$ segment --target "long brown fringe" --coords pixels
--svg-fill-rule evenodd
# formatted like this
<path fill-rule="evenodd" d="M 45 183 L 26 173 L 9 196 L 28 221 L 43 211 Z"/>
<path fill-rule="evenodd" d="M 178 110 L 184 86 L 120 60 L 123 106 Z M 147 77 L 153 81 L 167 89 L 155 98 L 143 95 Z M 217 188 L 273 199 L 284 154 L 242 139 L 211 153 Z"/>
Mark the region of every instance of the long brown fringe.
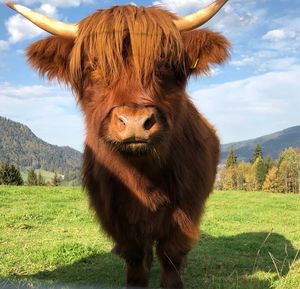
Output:
<path fill-rule="evenodd" d="M 171 21 L 176 18 L 176 16 L 157 7 L 146 8 L 129 5 L 127 6 L 116 6 L 106 10 L 100 10 L 81 21 L 79 25 L 79 33 L 71 56 L 70 67 L 71 77 L 74 79 L 80 79 L 83 73 L 82 68 L 82 63 L 88 63 L 89 67 L 92 71 L 92 78 L 104 81 L 106 85 L 113 86 L 120 80 L 120 76 L 124 77 L 126 75 L 138 82 L 144 86 L 150 81 L 155 80 L 155 67 L 161 63 L 165 65 L 173 65 L 177 63 L 183 63 L 182 59 L 184 58 L 182 39 L 179 31 Z"/>

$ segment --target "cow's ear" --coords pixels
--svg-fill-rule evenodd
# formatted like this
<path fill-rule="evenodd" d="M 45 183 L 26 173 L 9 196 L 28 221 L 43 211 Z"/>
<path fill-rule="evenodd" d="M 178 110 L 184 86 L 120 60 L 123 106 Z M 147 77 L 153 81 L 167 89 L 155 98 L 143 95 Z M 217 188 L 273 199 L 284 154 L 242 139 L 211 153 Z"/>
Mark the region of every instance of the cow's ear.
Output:
<path fill-rule="evenodd" d="M 71 82 L 69 70 L 69 60 L 70 54 L 74 45 L 74 40 L 60 37 L 56 36 L 52 36 L 47 38 L 40 40 L 34 43 L 28 47 L 26 52 L 28 61 L 31 66 L 38 71 L 41 76 L 46 76 L 50 80 L 56 79 L 60 82 L 63 82 L 67 84 Z"/>
<path fill-rule="evenodd" d="M 211 65 L 222 64 L 228 59 L 229 55 L 230 44 L 228 40 L 223 36 L 219 33 L 211 31 L 207 29 L 200 29 L 186 32 L 182 32 L 182 37 L 187 57 L 187 63 L 189 70 L 189 74 L 196 74 L 194 75 L 207 74 L 209 71 Z"/>

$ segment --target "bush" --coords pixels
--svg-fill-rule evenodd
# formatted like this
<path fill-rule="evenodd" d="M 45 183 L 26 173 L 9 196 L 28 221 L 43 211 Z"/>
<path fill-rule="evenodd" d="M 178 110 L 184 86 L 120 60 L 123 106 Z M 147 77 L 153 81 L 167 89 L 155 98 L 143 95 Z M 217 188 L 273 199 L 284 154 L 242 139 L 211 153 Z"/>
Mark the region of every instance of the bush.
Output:
<path fill-rule="evenodd" d="M 27 185 L 32 186 L 37 186 L 38 184 L 38 178 L 36 173 L 35 172 L 34 168 L 30 168 L 29 170 L 28 168 L 27 174 L 28 172 L 27 177 Z"/>
<path fill-rule="evenodd" d="M 12 164 L 9 164 L 7 161 L 6 163 L 2 163 L 0 166 L 0 184 L 7 185 L 16 185 L 18 186 L 23 185 L 23 181 L 19 168 Z"/>

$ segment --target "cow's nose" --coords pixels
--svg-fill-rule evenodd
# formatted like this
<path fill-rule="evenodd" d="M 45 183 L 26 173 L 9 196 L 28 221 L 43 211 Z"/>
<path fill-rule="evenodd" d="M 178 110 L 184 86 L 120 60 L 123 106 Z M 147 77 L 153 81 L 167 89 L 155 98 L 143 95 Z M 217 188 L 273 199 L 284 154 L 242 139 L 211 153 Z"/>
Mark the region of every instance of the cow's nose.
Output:
<path fill-rule="evenodd" d="M 134 127 L 138 129 L 149 131 L 156 123 L 157 122 L 156 117 L 154 113 L 149 112 L 149 113 L 144 114 L 140 114 L 133 116 L 131 116 L 123 114 L 118 115 L 119 125 L 120 130 L 123 130 L 127 128 Z"/>
<path fill-rule="evenodd" d="M 153 107 L 134 108 L 128 107 L 118 107 L 113 110 L 111 122 L 111 125 L 114 131 L 117 135 L 120 140 L 126 141 L 127 139 L 139 141 L 140 140 L 146 140 L 160 129 L 160 125 L 158 119 L 158 115 L 157 110 Z"/>

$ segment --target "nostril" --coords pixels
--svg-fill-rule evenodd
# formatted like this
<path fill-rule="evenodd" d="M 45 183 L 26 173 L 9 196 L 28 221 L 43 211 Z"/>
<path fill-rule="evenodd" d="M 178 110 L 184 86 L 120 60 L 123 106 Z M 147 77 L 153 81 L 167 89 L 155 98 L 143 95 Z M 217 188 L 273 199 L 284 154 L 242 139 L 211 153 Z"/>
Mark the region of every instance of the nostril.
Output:
<path fill-rule="evenodd" d="M 144 125 L 143 125 L 145 130 L 150 130 L 156 122 L 156 119 L 154 114 L 153 113 L 150 117 L 145 120 Z"/>
<path fill-rule="evenodd" d="M 119 121 L 125 125 L 126 125 L 127 121 L 128 123 L 128 118 L 125 116 L 121 115 L 119 116 L 118 117 Z"/>
<path fill-rule="evenodd" d="M 126 126 L 126 124 L 128 121 L 127 117 L 122 115 L 118 116 L 118 126 L 119 130 L 124 130 Z"/>

